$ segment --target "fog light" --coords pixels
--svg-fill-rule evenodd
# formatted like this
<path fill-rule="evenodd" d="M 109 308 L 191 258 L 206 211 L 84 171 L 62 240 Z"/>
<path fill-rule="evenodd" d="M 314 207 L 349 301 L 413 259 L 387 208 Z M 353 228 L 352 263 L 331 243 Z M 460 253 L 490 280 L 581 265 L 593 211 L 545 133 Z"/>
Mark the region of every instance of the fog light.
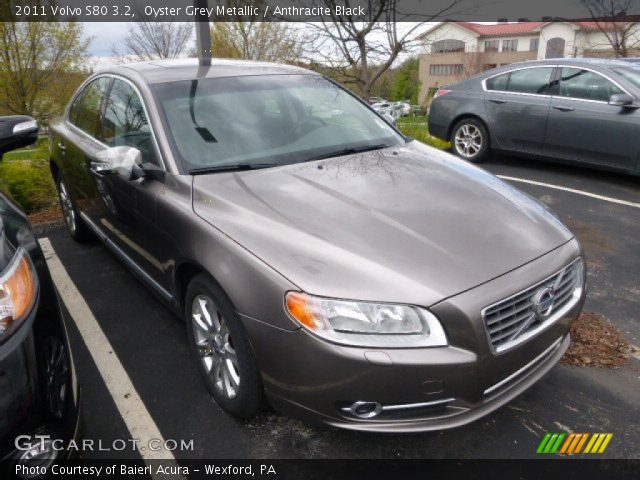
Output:
<path fill-rule="evenodd" d="M 370 419 L 375 417 L 379 415 L 382 411 L 382 406 L 379 402 L 357 401 L 345 406 L 340 409 L 343 413 L 363 419 Z"/>

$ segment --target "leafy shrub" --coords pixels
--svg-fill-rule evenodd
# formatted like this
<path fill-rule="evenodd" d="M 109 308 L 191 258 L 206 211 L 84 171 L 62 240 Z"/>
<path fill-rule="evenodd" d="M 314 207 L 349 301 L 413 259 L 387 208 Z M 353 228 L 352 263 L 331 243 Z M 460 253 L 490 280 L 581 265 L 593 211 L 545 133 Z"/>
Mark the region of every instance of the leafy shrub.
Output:
<path fill-rule="evenodd" d="M 12 152 L 5 154 L 0 164 L 0 181 L 22 208 L 29 214 L 48 208 L 55 204 L 57 200 L 56 189 L 50 172 L 48 160 L 48 145 L 46 139 L 42 139 L 33 147 Z"/>
<path fill-rule="evenodd" d="M 427 144 L 439 149 L 446 149 L 450 148 L 450 143 L 430 135 L 428 131 L 425 117 L 415 117 L 416 119 L 403 119 L 402 121 L 398 121 L 397 125 L 400 130 L 406 135 L 426 144 Z M 417 118 L 421 118 L 423 121 L 416 120 Z"/>

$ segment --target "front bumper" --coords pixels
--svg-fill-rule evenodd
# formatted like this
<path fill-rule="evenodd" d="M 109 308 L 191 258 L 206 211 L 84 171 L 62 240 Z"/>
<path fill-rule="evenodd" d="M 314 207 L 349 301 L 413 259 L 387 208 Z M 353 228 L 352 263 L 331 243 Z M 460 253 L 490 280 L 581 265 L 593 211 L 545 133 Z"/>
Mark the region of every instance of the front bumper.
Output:
<path fill-rule="evenodd" d="M 395 413 L 389 418 L 382 415 L 375 420 L 361 420 L 338 418 L 311 409 L 282 397 L 267 390 L 267 397 L 274 408 L 308 421 L 316 421 L 341 428 L 361 431 L 407 433 L 449 429 L 465 425 L 479 419 L 506 404 L 522 393 L 543 377 L 561 358 L 569 346 L 570 338 L 568 334 L 563 338 L 558 339 L 545 354 L 521 369 L 518 375 L 506 379 L 505 383 L 476 403 L 470 403 L 462 399 L 443 398 L 453 401 L 440 404 L 434 401 L 425 401 L 412 404 L 402 404 L 403 410 L 390 410 Z"/>
<path fill-rule="evenodd" d="M 559 361 L 569 345 L 569 327 L 581 311 L 584 297 L 561 317 L 535 337 L 505 353 L 497 354 L 491 351 L 480 312 L 486 306 L 505 297 L 512 290 L 516 292 L 530 286 L 567 265 L 580 253 L 579 245 L 572 241 L 528 264 L 471 290 L 431 306 L 430 310 L 441 319 L 451 344 L 446 347 L 399 349 L 358 348 L 331 344 L 321 340 L 304 330 L 286 331 L 249 317 L 242 317 L 260 367 L 267 397 L 276 409 L 305 419 L 348 429 L 387 432 L 414 432 L 457 427 L 473 421 L 504 405 L 536 382 Z M 375 417 L 358 418 L 346 408 L 357 402 L 374 402 L 382 408 Z"/>

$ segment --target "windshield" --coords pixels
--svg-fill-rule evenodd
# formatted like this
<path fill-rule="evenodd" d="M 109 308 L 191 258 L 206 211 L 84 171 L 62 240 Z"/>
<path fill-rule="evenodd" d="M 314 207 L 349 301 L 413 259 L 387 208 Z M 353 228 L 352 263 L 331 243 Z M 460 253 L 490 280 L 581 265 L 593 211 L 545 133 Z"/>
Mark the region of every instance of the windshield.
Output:
<path fill-rule="evenodd" d="M 640 88 L 640 69 L 628 69 L 616 69 L 615 71 L 622 77 L 631 83 L 638 88 Z"/>
<path fill-rule="evenodd" d="M 404 138 L 383 120 L 345 90 L 317 75 L 263 75 L 253 76 L 182 81 L 156 85 L 155 90 L 174 149 L 187 171 L 227 165 L 266 166 L 305 161 L 337 154 L 396 145 L 404 142 Z"/>

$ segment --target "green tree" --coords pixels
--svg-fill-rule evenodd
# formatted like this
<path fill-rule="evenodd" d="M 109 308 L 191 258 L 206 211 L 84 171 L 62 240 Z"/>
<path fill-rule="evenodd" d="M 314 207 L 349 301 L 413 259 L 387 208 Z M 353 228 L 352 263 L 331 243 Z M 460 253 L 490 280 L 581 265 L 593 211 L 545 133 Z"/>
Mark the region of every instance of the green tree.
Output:
<path fill-rule="evenodd" d="M 392 87 L 392 93 L 391 95 L 393 100 L 409 100 L 413 104 L 417 104 L 420 87 L 419 72 L 419 58 L 409 58 L 403 62 L 396 73 L 395 81 Z"/>
<path fill-rule="evenodd" d="M 6 113 L 31 115 L 39 119 L 45 119 L 60 112 L 77 84 L 77 74 L 83 67 L 89 40 L 83 38 L 83 26 L 78 22 L 0 22 L 0 110 Z"/>

